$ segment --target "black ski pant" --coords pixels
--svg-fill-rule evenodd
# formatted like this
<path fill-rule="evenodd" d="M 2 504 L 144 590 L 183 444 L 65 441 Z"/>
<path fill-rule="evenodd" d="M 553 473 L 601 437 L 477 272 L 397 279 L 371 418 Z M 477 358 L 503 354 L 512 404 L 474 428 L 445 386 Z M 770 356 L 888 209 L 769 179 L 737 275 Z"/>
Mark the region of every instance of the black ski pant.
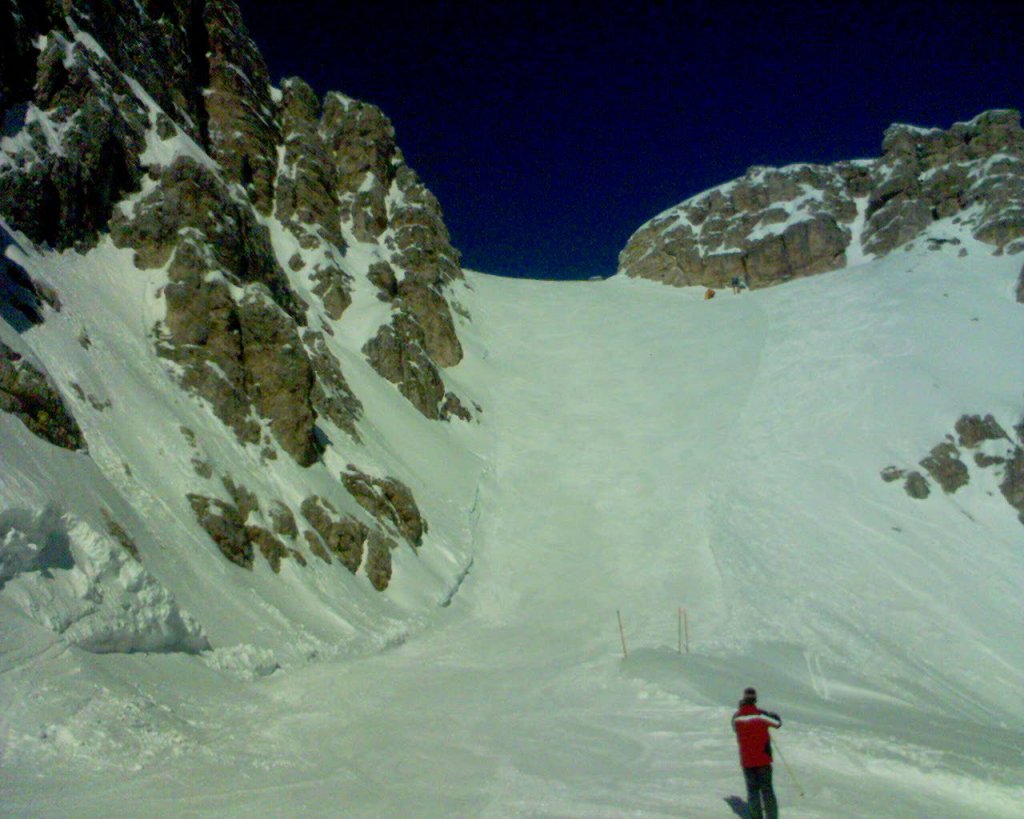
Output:
<path fill-rule="evenodd" d="M 772 765 L 766 765 L 743 769 L 747 790 L 747 800 L 750 819 L 778 819 L 778 808 L 772 784 Z"/>

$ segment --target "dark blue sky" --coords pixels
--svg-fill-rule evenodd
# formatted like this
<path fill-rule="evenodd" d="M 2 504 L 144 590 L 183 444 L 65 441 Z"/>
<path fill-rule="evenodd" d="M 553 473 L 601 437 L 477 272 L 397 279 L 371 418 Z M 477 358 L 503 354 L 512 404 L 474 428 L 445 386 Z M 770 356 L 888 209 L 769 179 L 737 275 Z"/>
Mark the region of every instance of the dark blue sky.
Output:
<path fill-rule="evenodd" d="M 321 93 L 333 88 L 380 106 L 395 124 L 398 142 L 410 163 L 438 197 L 465 266 L 491 273 L 544 278 L 583 278 L 614 273 L 617 256 L 633 230 L 656 213 L 696 193 L 742 174 L 748 166 L 878 156 L 883 129 L 893 121 L 945 127 L 992 107 L 1021 107 L 1024 88 L 1019 26 L 989 3 L 893 3 L 888 7 L 840 2 L 817 4 L 602 3 L 309 2 L 267 3 L 239 0 L 249 29 L 266 57 L 273 79 L 298 74 Z"/>

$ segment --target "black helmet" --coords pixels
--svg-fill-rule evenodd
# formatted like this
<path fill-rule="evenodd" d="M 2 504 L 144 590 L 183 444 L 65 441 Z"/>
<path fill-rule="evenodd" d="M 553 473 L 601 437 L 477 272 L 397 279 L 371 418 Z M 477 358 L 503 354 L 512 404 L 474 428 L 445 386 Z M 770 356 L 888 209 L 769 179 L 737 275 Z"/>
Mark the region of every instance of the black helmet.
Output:
<path fill-rule="evenodd" d="M 747 687 L 743 693 L 743 703 L 756 703 L 757 699 L 757 694 L 756 690 L 752 687 Z"/>

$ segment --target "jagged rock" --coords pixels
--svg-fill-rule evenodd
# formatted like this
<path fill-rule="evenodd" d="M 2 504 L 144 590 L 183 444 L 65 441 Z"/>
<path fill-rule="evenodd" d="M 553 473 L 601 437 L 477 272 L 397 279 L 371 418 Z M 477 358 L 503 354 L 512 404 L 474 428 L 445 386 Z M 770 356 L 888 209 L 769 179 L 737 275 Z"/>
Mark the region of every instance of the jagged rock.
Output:
<path fill-rule="evenodd" d="M 129 210 L 117 212 L 111 222 L 111 236 L 116 246 L 134 248 L 136 264 L 142 268 L 162 267 L 176 249 L 187 242 L 203 248 L 202 270 L 219 269 L 235 284 L 262 283 L 267 286 L 276 302 L 297 322 L 304 323 L 304 313 L 274 255 L 267 229 L 259 223 L 247 203 L 234 197 L 221 179 L 210 169 L 188 156 L 178 156 L 170 166 L 157 172 L 156 183 L 148 194 L 133 202 Z"/>
<path fill-rule="evenodd" d="M 59 393 L 42 372 L 21 355 L 0 342 L 0 411 L 14 414 L 35 435 L 57 446 L 71 450 L 87 450 L 86 443 L 81 431 Z"/>
<path fill-rule="evenodd" d="M 1000 486 L 1000 490 L 1010 505 L 1018 511 L 1020 520 L 1024 524 L 1024 448 L 1017 446 L 1014 450 L 1012 457 L 1006 464 L 1004 478 Z"/>
<path fill-rule="evenodd" d="M 343 374 L 340 363 L 327 346 L 322 334 L 307 330 L 303 338 L 317 380 L 311 393 L 311 402 L 316 412 L 329 420 L 352 437 L 357 442 L 361 440 L 356 427 L 356 422 L 362 415 L 362 405 L 350 388 Z"/>
<path fill-rule="evenodd" d="M 422 517 L 411 491 L 406 485 L 394 478 L 389 477 L 380 479 L 371 477 L 349 463 L 348 471 L 341 474 L 343 484 L 356 501 L 379 521 L 393 524 L 401 535 L 414 547 L 422 546 L 422 539 L 427 530 L 427 523 Z"/>
<path fill-rule="evenodd" d="M 388 262 L 378 261 L 370 265 L 367 278 L 379 289 L 378 297 L 384 301 L 393 301 L 398 293 L 398 284 L 394 269 Z"/>
<path fill-rule="evenodd" d="M 344 272 L 332 256 L 326 254 L 324 260 L 315 264 L 313 271 L 310 277 L 313 283 L 313 293 L 320 298 L 329 317 L 334 320 L 339 320 L 352 301 L 350 290 L 352 278 Z"/>
<path fill-rule="evenodd" d="M 331 557 L 319 535 L 315 531 L 305 530 L 303 535 L 312 553 L 324 562 L 330 565 L 332 561 Z"/>
<path fill-rule="evenodd" d="M 930 493 L 930 489 L 927 479 L 917 471 L 911 471 L 907 475 L 904 487 L 905 491 L 911 498 L 918 499 L 924 499 L 928 497 Z"/>
<path fill-rule="evenodd" d="M 19 136 L 4 146 L 6 161 L 0 164 L 0 214 L 36 243 L 64 248 L 92 240 L 106 227 L 116 202 L 126 193 L 136 188 L 142 173 L 139 163 L 149 123 L 148 114 L 114 66 L 66 31 L 51 30 L 30 74 L 34 79 L 34 99 L 23 98 L 23 86 L 10 89 L 25 101 L 19 108 L 5 111 L 8 129 Z M 47 15 L 33 14 L 37 22 L 58 23 Z M 16 53 L 15 60 L 23 71 L 28 65 Z"/>
<path fill-rule="evenodd" d="M 432 286 L 439 287 L 454 279 L 461 277 L 460 258 L 458 251 L 451 246 L 449 233 L 444 223 L 440 204 L 411 168 L 404 164 L 400 156 L 395 172 L 395 185 L 401 195 L 396 201 L 390 219 L 398 252 L 394 259 L 404 268 L 411 279 Z"/>
<path fill-rule="evenodd" d="M 880 256 L 914 239 L 937 219 L 962 216 L 976 239 L 1009 249 L 1024 236 L 1024 136 L 1017 111 L 990 111 L 946 131 L 897 125 L 887 130 L 880 159 L 829 165 L 796 165 L 778 169 L 751 168 L 744 177 L 694 197 L 652 219 L 636 231 L 619 257 L 619 272 L 676 285 L 726 286 L 733 277 L 744 277 L 752 288 L 844 266 L 852 235 L 851 226 L 857 214 L 857 200 L 866 198 L 863 250 Z"/>
<path fill-rule="evenodd" d="M 320 452 L 314 431 L 315 413 L 310 402 L 314 384 L 312 366 L 305 352 L 294 321 L 272 299 L 265 285 L 256 282 L 243 288 L 241 300 L 235 301 L 230 284 L 223 277 L 207 273 L 215 263 L 204 244 L 186 240 L 177 249 L 169 269 L 170 283 L 163 289 L 168 308 L 164 324 L 166 332 L 157 345 L 159 354 L 181 365 L 182 385 L 209 401 L 215 414 L 234 431 L 242 443 L 259 443 L 259 425 L 252 411 L 268 419 L 275 438 L 300 465 L 307 466 L 316 461 Z"/>
<path fill-rule="evenodd" d="M 321 238 L 336 248 L 343 249 L 344 243 L 340 230 L 340 218 L 335 167 L 327 146 L 319 131 L 321 104 L 314 91 L 299 78 L 289 78 L 282 82 L 282 99 L 279 107 L 284 150 L 277 182 L 276 215 L 285 226 L 295 234 L 302 245 L 304 237 L 312 237 L 311 247 L 320 244 Z"/>
<path fill-rule="evenodd" d="M 454 393 L 448 392 L 445 396 L 444 402 L 441 408 L 441 414 L 443 418 L 448 419 L 455 417 L 465 421 L 471 421 L 472 417 L 471 413 Z"/>
<path fill-rule="evenodd" d="M 46 34 L 54 29 L 68 35 L 75 29 L 89 32 L 119 68 L 129 68 L 134 80 L 198 142 L 201 138 L 199 124 L 204 118 L 201 90 L 208 85 L 208 69 L 206 57 L 208 38 L 202 18 L 203 4 L 195 2 L 162 2 L 157 10 L 151 3 L 95 2 L 58 0 L 14 0 L 15 11 L 31 19 L 18 39 L 32 43 L 33 35 Z M 32 75 L 23 63 L 20 75 L 31 80 Z"/>
<path fill-rule="evenodd" d="M 956 421 L 955 428 L 960 446 L 972 449 L 985 440 L 996 440 L 1005 439 L 1009 440 L 1006 432 L 998 423 L 991 414 L 986 414 L 983 419 L 980 415 L 963 415 Z"/>
<path fill-rule="evenodd" d="M 225 557 L 234 564 L 250 570 L 253 564 L 253 547 L 244 520 L 239 511 L 234 505 L 215 498 L 189 493 L 187 497 L 200 524 L 207 532 Z"/>
<path fill-rule="evenodd" d="M 254 207 L 262 214 L 269 215 L 273 209 L 275 180 L 277 169 L 277 146 L 280 140 L 275 114 L 275 106 L 270 96 L 270 82 L 267 68 L 256 46 L 248 37 L 237 6 L 232 2 L 215 1 L 206 3 L 203 9 L 203 20 L 208 36 L 207 56 L 208 84 L 204 94 L 208 140 L 210 153 L 231 180 L 245 188 Z"/>
<path fill-rule="evenodd" d="M 991 456 L 981 452 L 975 452 L 973 457 L 976 464 L 981 468 L 985 468 L 1006 463 L 1006 458 L 999 456 Z"/>
<path fill-rule="evenodd" d="M 296 520 L 294 514 L 291 509 L 280 501 L 273 501 L 269 510 L 269 514 L 274 532 L 277 534 L 290 539 L 295 539 L 298 535 L 298 529 Z"/>
<path fill-rule="evenodd" d="M 260 441 L 260 427 L 251 410 L 251 402 L 245 390 L 245 378 L 239 314 L 227 282 L 220 278 L 210 278 L 206 274 L 210 260 L 204 248 L 188 241 L 178 248 L 170 266 L 171 283 L 164 288 L 167 310 L 165 322 L 166 335 L 158 341 L 157 352 L 162 356 L 181 365 L 181 386 L 209 401 L 214 414 L 233 431 L 241 442 L 254 444 Z"/>
<path fill-rule="evenodd" d="M 354 236 L 360 241 L 375 242 L 388 227 L 386 196 L 394 177 L 392 161 L 396 152 L 394 129 L 386 116 L 375 106 L 353 100 L 337 93 L 328 94 L 324 103 L 321 126 L 335 170 L 340 200 L 342 220 L 351 224 Z"/>
<path fill-rule="evenodd" d="M 845 249 L 851 235 L 847 226 L 858 213 L 852 196 L 864 186 L 864 170 L 850 162 L 831 166 L 803 165 L 780 169 L 754 167 L 741 179 L 694 198 L 652 220 L 635 233 L 620 256 L 619 268 L 629 275 L 652 278 L 679 286 L 700 284 L 709 287 L 725 287 L 735 277 L 744 278 L 752 288 L 828 270 L 845 263 Z"/>
<path fill-rule="evenodd" d="M 231 476 L 222 476 L 221 481 L 234 503 L 243 522 L 247 522 L 251 514 L 260 511 L 258 500 L 254 492 L 243 485 L 235 483 Z"/>
<path fill-rule="evenodd" d="M 370 534 L 367 544 L 366 571 L 368 579 L 377 591 L 384 591 L 389 585 L 392 573 L 391 551 L 396 548 L 397 544 L 375 529 Z"/>
<path fill-rule="evenodd" d="M 259 548 L 260 552 L 268 562 L 275 573 L 280 573 L 281 560 L 290 556 L 292 552 L 276 537 L 270 531 L 258 526 L 251 525 L 246 527 L 246 534 L 252 544 Z"/>
<path fill-rule="evenodd" d="M 301 505 L 302 514 L 322 540 L 329 552 L 337 556 L 344 566 L 355 575 L 362 561 L 364 545 L 369 534 L 369 528 L 349 515 L 336 521 L 332 516 L 324 499 L 316 495 L 305 499 Z M 318 552 L 313 547 L 313 541 L 306 535 L 315 554 Z"/>
<path fill-rule="evenodd" d="M 238 308 L 245 377 L 245 388 L 259 414 L 268 419 L 276 440 L 302 466 L 311 465 L 320 457 L 320 447 L 314 434 L 315 414 L 311 404 L 311 395 L 314 384 L 313 368 L 306 354 L 294 322 L 273 302 L 268 291 L 261 284 L 248 285 Z"/>
<path fill-rule="evenodd" d="M 881 476 L 882 480 L 888 483 L 903 479 L 906 475 L 906 471 L 893 466 L 886 466 L 881 472 Z"/>
<path fill-rule="evenodd" d="M 380 375 L 398 386 L 400 392 L 427 418 L 434 420 L 441 418 L 439 406 L 445 395 L 445 387 L 437 368 L 425 351 L 426 342 L 421 328 L 406 313 L 394 313 L 391 324 L 382 325 L 375 337 L 364 345 L 363 350 L 369 362 Z"/>
<path fill-rule="evenodd" d="M 946 493 L 953 493 L 969 482 L 969 473 L 967 467 L 959 458 L 959 450 L 952 444 L 947 442 L 936 445 L 927 457 L 923 459 L 920 463 Z"/>
<path fill-rule="evenodd" d="M 398 301 L 400 309 L 408 313 L 416 323 L 421 331 L 423 348 L 429 357 L 440 367 L 454 366 L 460 362 L 464 353 L 456 333 L 449 306 L 444 297 L 432 286 L 407 277 L 398 286 Z"/>
<path fill-rule="evenodd" d="M 1015 111 L 989 111 L 966 123 L 957 123 L 947 131 L 895 125 L 887 130 L 883 143 L 883 154 L 875 173 L 884 179 L 873 192 L 869 205 L 865 230 L 865 249 L 878 254 L 886 253 L 916 236 L 935 219 L 948 217 L 977 205 L 980 214 L 973 220 L 975 238 L 1001 247 L 1024 234 L 1024 134 L 1020 127 L 1020 114 Z M 989 161 L 1005 154 L 999 161 Z"/>

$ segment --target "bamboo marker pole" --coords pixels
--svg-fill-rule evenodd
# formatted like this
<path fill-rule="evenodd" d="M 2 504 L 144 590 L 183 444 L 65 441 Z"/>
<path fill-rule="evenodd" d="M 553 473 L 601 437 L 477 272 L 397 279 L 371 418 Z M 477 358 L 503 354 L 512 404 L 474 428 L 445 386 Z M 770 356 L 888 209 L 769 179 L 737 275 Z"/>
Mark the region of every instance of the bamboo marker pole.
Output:
<path fill-rule="evenodd" d="M 628 654 L 621 615 L 620 611 L 618 610 L 616 611 L 622 644 L 623 653 L 624 659 L 628 658 Z"/>
<path fill-rule="evenodd" d="M 684 624 L 685 644 L 687 655 L 689 652 L 689 643 L 688 620 L 688 615 L 685 607 L 682 611 Z"/>
<path fill-rule="evenodd" d="M 683 635 L 683 611 L 681 607 L 678 610 L 678 646 L 677 650 L 680 654 L 682 653 Z"/>

